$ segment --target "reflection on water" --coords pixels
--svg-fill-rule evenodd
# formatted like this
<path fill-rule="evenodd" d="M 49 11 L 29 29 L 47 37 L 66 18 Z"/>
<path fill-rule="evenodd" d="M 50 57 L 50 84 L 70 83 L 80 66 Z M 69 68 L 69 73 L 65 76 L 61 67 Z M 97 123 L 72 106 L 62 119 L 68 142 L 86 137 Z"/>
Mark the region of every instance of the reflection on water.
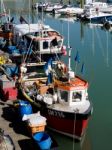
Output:
<path fill-rule="evenodd" d="M 52 132 L 50 133 L 54 136 L 55 136 L 56 139 L 59 145 L 59 150 L 92 150 L 91 142 L 87 134 L 83 137 L 81 142 L 74 141 L 74 139 L 61 135 L 60 137 L 60 134 Z"/>
<path fill-rule="evenodd" d="M 81 76 L 89 81 L 89 95 L 90 99 L 93 103 L 94 111 L 89 124 L 86 135 L 81 143 L 74 143 L 73 139 L 68 138 L 55 133 L 53 135 L 59 143 L 59 150 L 73 150 L 73 146 L 75 150 L 97 150 L 101 149 L 102 150 L 111 149 L 112 121 L 111 117 L 112 111 L 112 94 L 111 90 L 112 60 L 112 32 L 107 31 L 103 27 L 93 24 L 81 22 L 75 18 L 69 18 L 69 23 L 70 33 L 69 32 L 70 39 L 70 45 L 72 48 L 72 68 L 75 69 L 74 58 L 78 49 L 81 61 L 85 63 L 85 74 L 81 75 L 80 70 L 81 68 L 81 62 L 77 67 L 77 74 L 80 74 Z M 26 20 L 34 23 L 38 23 L 38 19 L 39 20 L 43 18 L 44 23 L 49 25 L 59 31 L 64 37 L 64 42 L 67 46 L 68 40 L 68 36 L 67 29 L 68 25 L 67 18 L 56 17 L 52 17 L 52 15 L 48 14 L 41 14 L 36 11 L 29 9 L 29 4 L 27 0 L 14 1 L 5 1 L 6 7 L 11 10 L 11 15 L 15 17 L 14 23 L 18 23 L 21 14 Z M 68 62 L 67 57 L 63 59 L 67 65 Z"/>

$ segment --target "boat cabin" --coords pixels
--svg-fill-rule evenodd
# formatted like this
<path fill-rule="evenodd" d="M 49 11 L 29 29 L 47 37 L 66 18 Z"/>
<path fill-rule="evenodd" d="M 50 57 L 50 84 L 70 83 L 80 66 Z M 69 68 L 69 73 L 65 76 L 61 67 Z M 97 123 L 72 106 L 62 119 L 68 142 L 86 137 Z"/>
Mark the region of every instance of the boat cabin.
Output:
<path fill-rule="evenodd" d="M 63 39 L 63 37 L 55 30 L 51 28 L 47 25 L 31 24 L 27 25 L 29 24 L 18 24 L 20 25 L 15 25 L 13 29 L 14 36 L 13 40 L 14 44 L 18 44 L 17 45 L 22 42 L 24 42 L 24 44 L 27 48 L 30 47 L 38 54 L 45 54 L 58 53 L 62 53 Z"/>
<path fill-rule="evenodd" d="M 87 17 L 91 16 L 92 15 L 96 15 L 96 13 L 100 12 L 96 10 L 98 9 L 93 8 L 95 7 L 91 7 L 88 5 L 86 5 L 84 9 L 84 13 L 86 16 Z"/>
<path fill-rule="evenodd" d="M 91 15 L 95 15 L 93 14 L 100 12 L 102 9 L 107 8 L 109 7 L 107 3 L 103 2 L 92 2 L 94 3 L 89 3 L 85 5 L 84 6 L 84 13 Z"/>
<path fill-rule="evenodd" d="M 63 102 L 61 103 L 65 103 L 70 106 L 71 106 L 75 105 L 79 103 L 79 104 L 84 102 L 87 98 L 87 93 L 88 83 L 85 81 L 77 77 L 76 78 L 70 81 L 70 83 L 61 83 L 63 82 L 58 83 L 57 88 L 58 98 L 60 103 Z"/>

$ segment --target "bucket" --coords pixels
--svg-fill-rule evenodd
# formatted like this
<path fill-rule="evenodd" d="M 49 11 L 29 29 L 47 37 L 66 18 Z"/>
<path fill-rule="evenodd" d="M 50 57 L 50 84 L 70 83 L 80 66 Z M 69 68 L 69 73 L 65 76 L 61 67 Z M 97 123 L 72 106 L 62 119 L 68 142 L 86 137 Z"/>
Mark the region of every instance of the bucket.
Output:
<path fill-rule="evenodd" d="M 52 142 L 51 138 L 47 133 L 43 132 L 38 132 L 40 133 L 35 133 L 33 136 L 34 139 L 36 143 L 37 143 L 41 150 L 46 150 L 50 149 Z"/>
<path fill-rule="evenodd" d="M 41 141 L 41 140 L 43 136 L 44 132 L 37 132 L 39 133 L 35 133 L 33 136 L 34 140 L 38 142 Z"/>
<path fill-rule="evenodd" d="M 32 107 L 30 103 L 26 101 L 20 101 L 19 104 L 19 111 L 22 118 L 25 114 L 29 115 L 27 114 L 32 114 L 33 110 L 32 112 Z"/>

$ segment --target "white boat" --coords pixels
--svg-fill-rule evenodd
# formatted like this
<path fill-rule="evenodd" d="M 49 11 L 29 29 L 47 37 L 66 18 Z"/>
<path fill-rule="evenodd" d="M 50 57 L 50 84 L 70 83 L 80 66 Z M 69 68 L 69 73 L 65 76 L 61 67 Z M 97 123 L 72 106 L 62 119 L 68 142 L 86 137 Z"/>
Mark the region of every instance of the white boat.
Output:
<path fill-rule="evenodd" d="M 81 15 L 81 19 L 84 20 L 91 21 L 92 22 L 103 23 L 105 19 L 111 19 L 112 18 L 112 14 L 108 13 L 105 13 L 101 12 L 97 9 L 93 7 L 86 6 L 84 10 L 84 14 Z"/>
<path fill-rule="evenodd" d="M 111 13 L 112 11 L 112 5 L 107 4 L 109 3 L 103 2 L 90 2 L 92 3 L 85 4 L 84 7 L 84 12 L 86 8 L 87 7 L 94 8 L 98 11 L 107 13 Z"/>
<path fill-rule="evenodd" d="M 68 6 L 65 6 L 61 9 L 58 10 L 54 13 L 58 13 L 62 15 L 71 15 L 82 14 L 83 13 L 83 9 L 81 8 L 69 5 L 70 6 L 66 5 Z"/>
<path fill-rule="evenodd" d="M 45 12 L 52 12 L 62 8 L 63 6 L 63 5 L 59 3 L 54 3 L 56 4 L 51 4 L 46 7 Z"/>
<path fill-rule="evenodd" d="M 46 2 L 35 3 L 33 6 L 34 9 L 38 9 L 40 11 L 44 11 L 47 7 L 49 4 L 49 3 L 45 1 Z"/>
<path fill-rule="evenodd" d="M 19 45 L 19 42 L 20 44 L 22 40 L 24 42 L 24 46 L 23 44 L 24 49 L 27 48 L 32 48 L 33 52 L 42 60 L 39 61 L 41 61 L 48 58 L 46 57 L 54 57 L 59 56 L 59 57 L 64 53 L 63 44 L 63 36 L 58 32 L 50 27 L 51 26 L 41 24 L 37 23 L 39 24 L 22 24 L 14 25 L 13 28 L 13 42 L 15 45 Z"/>

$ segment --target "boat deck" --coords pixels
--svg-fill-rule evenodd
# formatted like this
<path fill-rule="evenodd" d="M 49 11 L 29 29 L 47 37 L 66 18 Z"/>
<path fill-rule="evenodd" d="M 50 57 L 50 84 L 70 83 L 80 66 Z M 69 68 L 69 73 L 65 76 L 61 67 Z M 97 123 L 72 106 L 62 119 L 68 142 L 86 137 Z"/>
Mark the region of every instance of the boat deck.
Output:
<path fill-rule="evenodd" d="M 85 106 L 83 102 L 82 105 L 80 103 L 78 107 L 78 102 L 76 102 L 76 105 L 72 106 L 68 106 L 66 102 L 56 103 L 58 104 L 53 104 L 53 108 L 54 110 L 58 110 L 66 112 L 66 111 L 69 112 L 67 111 L 72 112 L 73 112 L 78 109 L 79 113 L 82 113 L 86 111 L 87 109 L 88 107 L 89 109 L 90 103 L 89 101 L 86 101 Z"/>

